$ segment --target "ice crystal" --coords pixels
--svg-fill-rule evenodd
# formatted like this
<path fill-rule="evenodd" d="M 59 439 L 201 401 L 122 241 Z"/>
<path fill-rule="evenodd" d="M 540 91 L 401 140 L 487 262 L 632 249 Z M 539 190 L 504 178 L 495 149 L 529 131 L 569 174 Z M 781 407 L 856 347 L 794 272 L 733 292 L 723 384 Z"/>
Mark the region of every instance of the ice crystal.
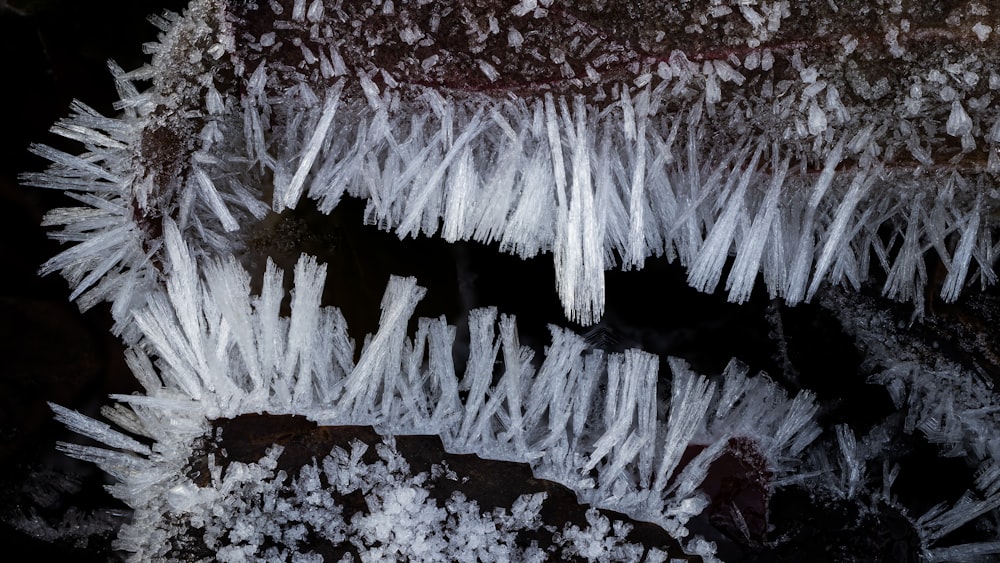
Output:
<path fill-rule="evenodd" d="M 997 9 L 972 1 L 945 9 L 916 2 L 772 1 L 629 4 L 614 11 L 601 2 L 470 3 L 193 0 L 186 11 L 153 19 L 162 32 L 148 65 L 128 73 L 112 64 L 122 115 L 106 118 L 78 101 L 53 131 L 84 146 L 77 156 L 39 144 L 32 150 L 52 163 L 47 171 L 23 176 L 28 184 L 67 192 L 82 206 L 55 210 L 44 220 L 69 247 L 42 268 L 65 275 L 81 308 L 108 300 L 143 394 L 119 395 L 105 414 L 118 428 L 53 404 L 56 419 L 104 446 L 62 444 L 65 453 L 97 464 L 117 481 L 110 490 L 135 510 L 115 544 L 138 560 L 177 557 L 194 544 L 218 560 L 322 560 L 311 539 L 347 547 L 361 559 L 466 560 L 577 558 L 589 560 L 664 560 L 668 555 L 628 539 L 636 522 L 653 523 L 690 553 L 714 559 L 717 546 L 691 522 L 712 511 L 749 542 L 768 529 L 767 499 L 783 490 L 803 488 L 827 507 L 856 515 L 854 527 L 880 514 L 901 521 L 928 561 L 971 558 L 1000 552 L 995 541 L 950 545 L 943 539 L 1000 507 L 996 408 L 979 375 L 948 361 L 930 362 L 881 314 L 829 287 L 879 284 L 886 297 L 912 302 L 920 316 L 930 284 L 945 302 L 955 301 L 974 280 L 992 284 L 1000 115 L 992 99 L 1000 85 L 996 48 Z M 340 310 L 323 304 L 327 266 L 309 255 L 298 258 L 290 295 L 281 270 L 250 243 L 268 224 L 309 204 L 330 215 L 347 196 L 364 201 L 366 221 L 400 236 L 489 243 L 523 259 L 550 252 L 565 318 L 585 326 L 599 322 L 605 310 L 605 271 L 641 269 L 651 256 L 681 263 L 691 287 L 746 302 L 760 278 L 770 297 L 792 305 L 818 298 L 865 347 L 873 381 L 886 386 L 900 415 L 862 433 L 843 424 L 821 439 L 816 397 L 805 389 L 791 397 L 776 383 L 733 360 L 719 377 L 697 374 L 684 362 L 634 349 L 610 354 L 556 325 L 544 352 L 521 345 L 515 318 L 491 307 L 468 310 L 466 343 L 445 317 L 413 319 L 426 290 L 414 278 L 392 277 L 384 293 L 378 330 L 355 343 Z M 424 473 L 410 471 L 390 436 L 437 435 L 447 452 L 529 464 L 533 476 L 566 486 L 587 509 L 584 520 L 551 529 L 552 546 L 522 545 L 516 535 L 537 528 L 544 495 L 521 495 L 511 507 L 489 513 L 461 494 L 433 499 Z M 278 468 L 280 445 L 255 458 L 191 468 L 191 458 L 220 422 L 251 414 L 303 417 L 323 427 L 372 427 L 384 440 L 377 460 L 362 460 L 363 447 L 327 449 L 289 472 Z M 899 467 L 875 469 L 895 433 L 920 436 L 978 468 L 967 494 L 910 517 L 891 492 Z M 765 505 L 725 498 L 712 481 L 723 464 L 735 464 Z M 361 493 L 366 509 L 346 515 L 344 497 Z"/>
<path fill-rule="evenodd" d="M 637 351 L 608 355 L 588 347 L 580 336 L 553 327 L 551 343 L 538 369 L 524 361 L 531 353 L 518 344 L 515 320 L 485 308 L 470 314 L 471 347 L 465 374 L 458 380 L 451 352 L 451 331 L 442 319 L 421 319 L 412 338 L 405 327 L 424 292 L 413 279 L 393 278 L 386 289 L 379 332 L 366 339 L 357 362 L 339 311 L 318 305 L 314 288 L 322 287 L 324 271 L 307 256 L 297 264 L 290 318 L 278 317 L 272 304 L 281 302 L 280 273 L 269 267 L 261 294 L 250 294 L 246 272 L 232 260 L 207 263 L 204 276 L 193 267 L 193 256 L 172 226 L 165 231 L 171 275 L 164 292 L 155 292 L 135 318 L 142 336 L 129 353 L 146 394 L 113 397 L 127 407 L 131 430 L 156 440 L 152 449 L 105 425 L 54 405 L 58 418 L 80 433 L 106 444 L 110 449 L 64 444 L 64 452 L 96 463 L 120 481 L 112 490 L 136 510 L 135 522 L 119 537 L 119 547 L 144 558 L 151 555 L 177 515 L 229 501 L 199 489 L 180 469 L 211 420 L 253 412 L 302 415 L 325 426 L 370 425 L 385 435 L 436 434 L 451 453 L 474 453 L 482 458 L 530 461 L 535 475 L 564 484 L 590 505 L 619 511 L 639 520 L 657 523 L 679 540 L 688 534 L 685 524 L 707 506 L 698 490 L 710 467 L 734 437 L 752 438 L 760 447 L 776 476 L 794 470 L 799 453 L 818 435 L 813 398 L 807 391 L 792 399 L 764 376 L 748 377 L 746 368 L 732 363 L 721 389 L 676 360 L 671 363 L 673 380 L 667 420 L 657 416 L 656 357 Z M 581 545 L 577 530 L 565 540 L 588 553 L 597 547 Z M 703 447 L 692 460 L 680 462 L 690 443 Z M 233 486 L 221 484 L 229 498 L 239 498 Z M 263 477 L 252 472 L 245 482 L 258 483 Z M 618 553 L 617 539 L 604 547 Z M 371 534 L 389 533 L 376 525 Z"/>
<path fill-rule="evenodd" d="M 997 18 L 992 8 L 955 10 L 956 31 L 937 34 L 934 8 L 897 11 L 825 2 L 742 4 L 738 12 L 714 4 L 685 13 L 660 5 L 649 14 L 609 15 L 590 3 L 453 9 L 403 1 L 370 11 L 364 3 L 238 3 L 198 0 L 183 15 L 158 20 L 165 31 L 148 66 L 128 74 L 115 70 L 127 115 L 115 121 L 81 108 L 56 132 L 86 143 L 90 156 L 76 157 L 37 147 L 56 164 L 47 174 L 28 176 L 30 183 L 82 193 L 87 207 L 50 216 L 50 224 L 66 224 L 65 239 L 88 242 L 55 258 L 47 269 L 63 271 L 87 297 L 84 306 L 101 299 L 132 301 L 144 286 L 119 274 L 149 278 L 148 256 L 156 256 L 162 219 L 170 216 L 207 255 L 241 250 L 248 230 L 268 212 L 294 208 L 306 196 L 328 213 L 347 195 L 368 201 L 367 220 L 404 237 L 438 233 L 446 239 L 497 242 L 503 250 L 525 257 L 551 251 L 557 271 L 557 286 L 568 318 L 587 325 L 599 320 L 605 308 L 604 270 L 640 268 L 648 257 L 663 255 L 688 267 L 691 286 L 710 292 L 721 282 L 728 255 L 738 260 L 724 282 L 732 300 L 743 301 L 760 273 L 770 293 L 793 304 L 811 298 L 825 282 L 860 287 L 876 269 L 885 273 L 884 294 L 919 303 L 927 278 L 925 253 L 931 249 L 947 267 L 944 300 L 955 300 L 975 267 L 984 282 L 993 282 L 992 185 L 997 166 L 993 131 L 1000 117 L 990 100 L 1000 75 L 989 38 L 968 40 Z M 885 38 L 838 35 L 846 17 L 850 24 L 889 30 Z M 891 83 L 870 69 L 870 58 L 886 57 L 895 77 Z M 658 21 L 686 30 L 678 37 L 654 31 Z M 131 83 L 151 78 L 153 88 L 141 93 Z"/>

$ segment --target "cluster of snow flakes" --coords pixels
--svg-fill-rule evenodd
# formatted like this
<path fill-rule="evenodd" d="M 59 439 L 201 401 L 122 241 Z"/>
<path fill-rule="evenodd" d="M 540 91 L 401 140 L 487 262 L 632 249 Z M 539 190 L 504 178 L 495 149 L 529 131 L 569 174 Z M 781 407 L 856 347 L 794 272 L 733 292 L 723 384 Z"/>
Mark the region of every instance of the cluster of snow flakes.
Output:
<path fill-rule="evenodd" d="M 322 555 L 309 550 L 319 545 L 342 547 L 357 553 L 362 561 L 476 561 L 545 560 L 545 553 L 537 548 L 520 549 L 514 541 L 517 531 L 535 529 L 542 499 L 525 495 L 516 500 L 517 519 L 502 508 L 486 514 L 457 492 L 440 507 L 426 490 L 425 474 L 413 475 L 399 453 L 386 444 L 377 446 L 379 461 L 369 464 L 360 460 L 367 446 L 355 441 L 350 452 L 337 447 L 324 458 L 302 468 L 297 478 L 274 469 L 281 448 L 272 448 L 268 456 L 255 463 L 232 463 L 223 470 L 213 465 L 213 482 L 198 492 L 204 501 L 186 509 L 177 533 L 197 533 L 220 561 L 239 561 L 262 558 L 271 561 L 324 561 Z M 368 509 L 354 514 L 343 514 L 342 500 L 346 495 L 362 492 Z"/>
<path fill-rule="evenodd" d="M 729 0 L 710 0 L 706 11 L 692 10 L 692 23 L 685 27 L 691 31 L 702 31 L 710 20 L 723 20 L 722 32 L 741 37 L 745 36 L 745 42 L 748 47 L 755 48 L 765 42 L 774 38 L 774 34 L 780 30 L 782 20 L 791 16 L 789 0 L 754 0 L 733 2 Z M 750 26 L 750 33 L 746 34 L 741 28 L 745 26 Z"/>
<path fill-rule="evenodd" d="M 413 474 L 405 460 L 389 443 L 376 445 L 379 460 L 368 464 L 361 459 L 368 446 L 355 440 L 349 452 L 337 446 L 327 456 L 301 468 L 297 477 L 275 469 L 282 447 L 274 446 L 265 457 L 253 463 L 231 462 L 224 468 L 210 461 L 211 483 L 188 487 L 192 500 L 176 506 L 146 536 L 162 543 L 150 543 L 138 554 L 145 558 L 170 558 L 179 555 L 166 548 L 179 545 L 198 553 L 197 543 L 211 551 L 214 560 L 233 562 L 251 560 L 317 562 L 326 560 L 316 549 L 344 551 L 343 561 L 353 561 L 353 552 L 362 561 L 546 561 L 553 557 L 578 557 L 588 561 L 637 561 L 645 548 L 623 539 L 630 527 L 619 520 L 613 522 L 592 508 L 586 515 L 591 526 L 584 530 L 568 524 L 555 532 L 552 545 L 544 549 L 534 545 L 520 547 L 516 541 L 518 532 L 538 530 L 545 493 L 520 495 L 509 510 L 501 507 L 485 512 L 458 491 L 440 505 L 429 493 L 426 473 Z M 355 493 L 363 493 L 366 507 L 355 514 L 344 514 L 343 499 Z M 652 549 L 648 561 L 666 561 L 665 553 Z"/>
<path fill-rule="evenodd" d="M 589 561 L 604 561 L 608 560 L 625 561 L 639 561 L 643 552 L 642 546 L 627 543 L 624 539 L 630 528 L 628 524 L 619 521 L 614 523 L 594 509 L 589 509 L 586 514 L 588 528 L 584 530 L 574 525 L 556 536 L 557 540 L 568 544 L 561 555 L 568 556 L 577 555 L 585 558 Z"/>

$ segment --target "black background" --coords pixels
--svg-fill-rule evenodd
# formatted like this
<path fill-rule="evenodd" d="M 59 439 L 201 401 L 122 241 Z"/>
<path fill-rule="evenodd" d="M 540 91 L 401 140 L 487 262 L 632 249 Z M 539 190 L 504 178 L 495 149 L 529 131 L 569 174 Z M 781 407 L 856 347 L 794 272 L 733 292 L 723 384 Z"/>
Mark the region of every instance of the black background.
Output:
<path fill-rule="evenodd" d="M 52 420 L 49 400 L 94 416 L 109 392 L 132 392 L 136 386 L 121 358 L 121 347 L 110 333 L 110 318 L 104 305 L 82 314 L 68 301 L 68 285 L 56 275 L 39 278 L 38 267 L 60 249 L 58 244 L 47 239 L 39 222 L 47 209 L 74 204 L 61 194 L 18 185 L 18 173 L 43 170 L 46 163 L 28 152 L 29 144 L 41 142 L 68 150 L 79 150 L 46 132 L 55 121 L 67 115 L 71 99 L 79 99 L 109 116 L 117 94 L 106 64 L 110 58 L 126 69 L 138 68 L 145 59 L 141 44 L 155 40 L 157 31 L 146 18 L 167 9 L 180 10 L 185 2 L 156 0 L 15 0 L 0 3 L 0 154 L 0 409 L 0 535 L 9 561 L 18 560 L 30 551 L 33 559 L 50 555 L 60 560 L 110 560 L 109 536 L 77 537 L 70 531 L 62 541 L 37 541 L 9 524 L 35 514 L 57 527 L 70 506 L 87 513 L 105 514 L 119 504 L 102 490 L 107 478 L 91 466 L 73 461 L 54 450 L 57 440 L 81 441 Z"/>

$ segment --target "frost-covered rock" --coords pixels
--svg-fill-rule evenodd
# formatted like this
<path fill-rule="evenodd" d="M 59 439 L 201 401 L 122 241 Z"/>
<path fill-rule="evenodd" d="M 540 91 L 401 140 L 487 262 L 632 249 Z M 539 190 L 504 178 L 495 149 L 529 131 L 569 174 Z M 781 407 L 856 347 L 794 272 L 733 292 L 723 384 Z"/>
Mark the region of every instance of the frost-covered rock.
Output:
<path fill-rule="evenodd" d="M 394 278 L 386 289 L 379 332 L 366 338 L 358 359 L 339 310 L 318 305 L 325 269 L 306 256 L 297 264 L 290 318 L 277 315 L 282 298 L 281 273 L 269 266 L 260 295 L 250 293 L 247 273 L 233 260 L 209 262 L 202 274 L 176 228 L 167 227 L 167 257 L 172 269 L 165 291 L 153 293 L 134 321 L 143 335 L 127 355 L 144 395 L 114 396 L 120 407 L 105 412 L 123 429 L 155 441 L 152 448 L 109 426 L 54 405 L 57 417 L 73 429 L 107 445 L 107 449 L 65 444 L 65 452 L 96 463 L 120 481 L 111 491 L 136 510 L 132 523 L 123 530 L 116 545 L 140 558 L 165 556 L 173 543 L 163 541 L 201 523 L 231 501 L 252 506 L 283 502 L 256 489 L 240 492 L 243 483 L 272 482 L 277 492 L 285 479 L 261 463 L 228 467 L 225 479 L 213 461 L 198 474 L 211 473 L 213 488 L 199 487 L 185 467 L 214 420 L 256 413 L 303 416 L 323 426 L 373 426 L 381 435 L 437 434 L 448 452 L 529 463 L 535 477 L 561 483 L 589 506 L 614 510 L 636 520 L 654 523 L 693 552 L 711 558 L 711 543 L 688 538 L 687 523 L 709 505 L 700 486 L 735 437 L 751 441 L 766 465 L 767 480 L 792 473 L 802 452 L 818 436 L 813 396 L 806 391 L 791 399 L 765 376 L 748 377 L 746 367 L 732 362 L 720 385 L 693 373 L 682 361 L 671 361 L 672 385 L 669 397 L 657 394 L 657 357 L 636 350 L 610 355 L 589 348 L 580 336 L 552 327 L 552 340 L 539 366 L 532 363 L 533 352 L 519 344 L 514 319 L 487 308 L 470 314 L 470 350 L 464 375 L 458 377 L 452 352 L 454 330 L 441 319 L 421 319 L 412 337 L 406 327 L 423 291 L 412 279 Z M 397 513 L 416 509 L 413 524 L 423 530 L 427 519 L 448 518 L 446 509 L 430 505 L 421 490 L 405 486 L 368 508 Z M 399 532 L 371 515 L 350 522 L 366 530 L 365 545 L 386 549 L 386 540 Z M 590 526 L 612 534 L 598 543 L 610 553 L 623 553 L 621 525 L 609 529 L 599 517 Z M 329 485 L 336 488 L 362 477 L 361 469 L 329 470 L 323 461 Z M 559 536 L 571 550 L 594 551 L 576 529 Z M 254 526 L 231 521 L 238 550 Z M 437 529 L 427 550 L 448 550 Z M 260 502 L 244 499 L 245 494 L 262 495 Z M 279 517 L 274 525 L 289 533 Z M 661 400 L 668 413 L 659 414 Z"/>
<path fill-rule="evenodd" d="M 155 19 L 163 33 L 147 66 L 128 72 L 112 65 L 122 115 L 108 118 L 79 103 L 54 132 L 84 144 L 79 156 L 40 145 L 33 150 L 53 163 L 45 173 L 24 175 L 27 183 L 70 192 L 83 206 L 52 211 L 46 219 L 71 246 L 42 268 L 63 273 L 82 307 L 109 300 L 143 395 L 119 396 L 105 414 L 118 428 L 54 405 L 57 418 L 105 447 L 62 445 L 68 454 L 96 463 L 117 480 L 111 491 L 135 510 L 115 544 L 138 560 L 170 557 L 320 561 L 317 542 L 369 559 L 635 559 L 718 555 L 707 528 L 756 546 L 767 537 L 772 495 L 799 491 L 858 530 L 879 517 L 899 525 L 905 550 L 915 541 L 925 560 L 968 559 L 1000 552 L 994 541 L 952 545 L 948 536 L 970 522 L 987 536 L 999 503 L 995 404 L 989 391 L 961 366 L 925 358 L 862 299 L 823 302 L 864 345 L 899 413 L 862 432 L 839 424 L 820 440 L 819 405 L 809 390 L 793 395 L 734 360 L 721 375 L 695 373 L 684 363 L 633 349 L 610 355 L 568 330 L 554 327 L 544 352 L 521 345 L 514 318 L 487 307 L 468 311 L 467 342 L 445 318 L 411 320 L 426 291 L 412 278 L 392 277 L 386 290 L 378 330 L 355 345 L 342 312 L 322 304 L 327 266 L 306 255 L 298 259 L 290 295 L 281 272 L 257 243 L 274 225 L 310 207 L 329 215 L 348 197 L 365 202 L 365 220 L 397 235 L 490 243 L 523 258 L 551 252 L 565 317 L 584 326 L 600 321 L 605 309 L 604 273 L 611 268 L 640 269 L 652 255 L 681 263 L 691 286 L 706 292 L 724 286 L 731 301 L 747 301 L 759 274 L 770 296 L 792 305 L 815 298 L 830 283 L 858 289 L 875 280 L 889 298 L 909 300 L 923 313 L 926 285 L 951 302 L 975 279 L 992 284 L 1000 114 L 991 100 L 1000 86 L 995 31 L 1000 12 L 981 2 L 862 1 L 637 3 L 523 1 L 516 4 L 468 3 L 194 0 L 185 12 Z M 577 522 L 537 523 L 545 500 L 529 493 L 490 513 L 465 494 L 435 498 L 425 473 L 408 471 L 391 436 L 436 435 L 448 453 L 529 465 L 533 478 L 557 482 L 586 507 Z M 333 446 L 284 469 L 281 435 L 264 433 L 269 452 L 244 459 L 219 444 L 218 425 L 257 413 L 271 421 L 303 416 L 316 428 L 367 427 L 386 441 L 377 460 Z M 976 468 L 966 495 L 911 516 L 895 499 L 891 441 L 918 435 Z M 630 534 L 643 521 L 683 549 L 637 542 Z M 549 526 L 547 544 L 524 545 L 517 535 Z M 771 536 L 763 547 L 776 553 L 792 542 Z"/>
<path fill-rule="evenodd" d="M 85 207 L 52 213 L 48 223 L 64 225 L 63 239 L 82 242 L 45 266 L 69 277 L 85 305 L 111 299 L 122 324 L 158 274 L 146 256 L 160 253 L 163 219 L 171 218 L 205 255 L 243 253 L 258 224 L 308 198 L 327 214 L 347 195 L 367 201 L 366 220 L 403 237 L 436 234 L 446 239 L 497 242 L 503 250 L 525 258 L 551 251 L 567 318 L 587 325 L 599 320 L 605 308 L 604 272 L 612 267 L 640 268 L 649 256 L 665 256 L 688 267 L 690 285 L 707 292 L 720 285 L 727 256 L 736 257 L 724 283 L 732 301 L 745 301 L 759 273 L 771 294 L 792 303 L 810 299 L 825 282 L 858 287 L 877 271 L 886 296 L 920 303 L 927 280 L 925 253 L 934 251 L 947 270 L 940 294 L 953 301 L 977 270 L 983 284 L 994 281 L 992 239 L 1000 114 L 991 101 L 1000 82 L 993 29 L 1000 15 L 986 3 L 968 2 L 950 9 L 918 2 L 752 2 L 733 7 L 713 0 L 682 9 L 663 2 L 611 11 L 600 2 L 449 6 L 420 2 L 339 2 L 195 0 L 185 13 L 156 19 L 164 32 L 148 66 L 128 73 L 112 68 L 122 94 L 123 117 L 108 120 L 82 105 L 56 131 L 87 146 L 83 158 L 40 146 L 35 151 L 55 163 L 47 173 L 27 175 L 29 183 L 81 193 Z M 153 84 L 140 93 L 137 81 Z"/>

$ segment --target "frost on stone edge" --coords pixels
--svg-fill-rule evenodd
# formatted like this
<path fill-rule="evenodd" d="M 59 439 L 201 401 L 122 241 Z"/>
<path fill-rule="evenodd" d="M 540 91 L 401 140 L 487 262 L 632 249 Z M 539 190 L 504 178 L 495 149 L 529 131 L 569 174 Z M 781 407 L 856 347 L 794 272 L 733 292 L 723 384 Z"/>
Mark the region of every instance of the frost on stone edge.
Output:
<path fill-rule="evenodd" d="M 167 549 L 173 534 L 190 534 L 195 523 L 202 542 L 220 562 L 263 558 L 270 561 L 323 561 L 322 556 L 308 549 L 322 543 L 355 549 L 364 561 L 546 561 L 561 557 L 579 556 L 591 561 L 636 561 L 646 547 L 625 541 L 630 525 L 611 520 L 592 508 L 587 513 L 587 528 L 567 524 L 553 536 L 553 545 L 544 550 L 533 544 L 521 549 L 515 541 L 518 532 L 532 532 L 544 524 L 539 516 L 547 493 L 521 494 L 510 507 L 484 512 L 476 502 L 455 491 L 441 506 L 428 493 L 428 474 L 414 474 L 401 454 L 389 443 L 374 445 L 379 460 L 368 464 L 361 458 L 370 445 L 355 440 L 348 449 L 337 447 L 291 476 L 276 467 L 282 448 L 274 445 L 258 462 L 230 462 L 223 471 L 210 453 L 210 482 L 196 487 L 175 487 L 169 491 L 167 518 L 155 524 L 168 538 L 168 542 L 146 542 L 136 556 L 157 558 L 172 555 Z M 344 513 L 337 500 L 355 493 L 363 493 L 368 510 L 352 514 Z M 665 560 L 666 554 L 656 548 L 650 550 L 650 561 Z M 126 529 L 137 531 L 134 524 Z"/>
<path fill-rule="evenodd" d="M 437 434 L 450 453 L 473 453 L 483 458 L 528 462 L 538 477 L 556 481 L 574 490 L 582 503 L 623 512 L 633 518 L 656 523 L 680 540 L 689 534 L 684 525 L 709 503 L 698 489 L 711 464 L 734 436 L 755 440 L 776 476 L 794 472 L 800 452 L 820 433 L 814 419 L 817 407 L 809 391 L 790 399 L 766 376 L 747 377 L 747 368 L 733 362 L 720 385 L 692 372 L 681 360 L 671 360 L 672 386 L 668 398 L 657 398 L 658 358 L 637 350 L 615 355 L 589 349 L 581 337 L 553 326 L 552 340 L 538 366 L 531 361 L 532 352 L 518 343 L 514 318 L 483 308 L 470 313 L 471 350 L 465 374 L 457 375 L 451 349 L 455 330 L 442 319 L 419 319 L 417 333 L 408 336 L 406 326 L 424 292 L 412 278 L 391 278 L 385 294 L 379 331 L 367 338 L 357 361 L 340 311 L 318 305 L 325 267 L 305 255 L 297 262 L 290 318 L 279 317 L 277 305 L 284 296 L 280 272 L 269 263 L 261 294 L 250 295 L 248 274 L 233 259 L 211 262 L 200 272 L 175 227 L 165 231 L 171 273 L 165 290 L 153 294 L 134 319 L 143 336 L 127 355 L 146 394 L 112 397 L 122 405 L 110 412 L 120 426 L 156 441 L 150 452 L 113 428 L 59 408 L 58 417 L 76 431 L 107 444 L 111 449 L 64 445 L 66 453 L 95 462 L 119 481 L 111 490 L 136 510 L 136 521 L 153 525 L 162 517 L 172 491 L 184 490 L 189 481 L 180 471 L 197 436 L 204 434 L 211 419 L 255 412 L 303 415 L 322 425 L 371 425 L 384 434 Z M 681 455 L 690 443 L 706 446 L 692 461 L 680 463 Z M 122 547 L 133 552 L 149 538 L 129 537 Z M 709 544 L 686 539 L 689 548 Z M 132 526 L 130 534 L 142 534 L 141 527 Z"/>
<path fill-rule="evenodd" d="M 820 304 L 835 313 L 847 333 L 853 335 L 866 356 L 865 365 L 877 367 L 868 381 L 884 386 L 895 406 L 903 416 L 901 421 L 888 421 L 858 438 L 845 426 L 836 427 L 838 459 L 820 459 L 806 464 L 811 470 L 827 477 L 816 480 L 830 493 L 841 498 L 861 498 L 867 495 L 870 501 L 895 505 L 892 487 L 900 468 L 884 466 L 881 475 L 865 475 L 865 463 L 879 459 L 883 450 L 891 447 L 896 425 L 906 434 L 918 433 L 940 449 L 941 457 L 963 457 L 974 470 L 973 488 L 951 503 L 941 503 L 921 513 L 909 516 L 922 542 L 922 560 L 930 561 L 979 560 L 986 556 L 1000 554 L 1000 543 L 990 541 L 944 546 L 935 545 L 950 533 L 983 515 L 1000 510 L 1000 427 L 1000 407 L 991 384 L 978 373 L 948 358 L 935 354 L 929 361 L 924 344 L 897 327 L 890 313 L 872 306 L 869 301 L 848 298 L 840 292 L 824 297 Z"/>
<path fill-rule="evenodd" d="M 865 107 L 845 107 L 835 82 L 819 79 L 821 71 L 797 54 L 789 56 L 803 81 L 761 113 L 785 116 L 789 138 L 733 137 L 719 144 L 708 115 L 740 110 L 739 98 L 712 101 L 705 91 L 715 79 L 740 84 L 745 77 L 727 64 L 699 65 L 679 51 L 671 54 L 659 82 L 612 85 L 600 107 L 579 96 L 545 95 L 533 100 L 446 97 L 430 88 L 407 93 L 378 87 L 369 75 L 348 76 L 340 66 L 323 72 L 324 87 L 311 78 L 280 88 L 280 65 L 240 68 L 246 92 L 232 96 L 212 79 L 213 57 L 229 52 L 240 63 L 221 3 L 194 1 L 186 15 L 157 18 L 165 34 L 149 47 L 154 63 L 128 74 L 114 67 L 124 117 L 108 120 L 81 106 L 55 132 L 87 147 L 79 158 L 40 145 L 34 150 L 54 163 L 47 173 L 26 175 L 26 182 L 77 194 L 85 206 L 51 213 L 47 223 L 66 226 L 55 237 L 78 244 L 50 261 L 43 271 L 62 271 L 85 307 L 103 299 L 114 302 L 117 320 L 142 299 L 154 280 L 162 217 L 170 216 L 205 255 L 224 256 L 241 247 L 253 225 L 267 213 L 296 207 L 304 196 L 329 213 L 345 195 L 368 201 L 367 220 L 402 237 L 437 233 L 446 240 L 497 242 L 502 250 L 523 257 L 551 251 L 556 264 L 558 290 L 568 319 L 584 324 L 596 323 L 604 311 L 604 270 L 640 268 L 647 257 L 662 255 L 689 268 L 689 284 L 705 292 L 724 284 L 732 301 L 746 301 L 760 273 L 770 295 L 794 303 L 811 299 L 825 282 L 860 287 L 874 266 L 886 275 L 883 291 L 888 297 L 913 301 L 920 310 L 928 276 L 924 253 L 937 252 L 947 272 L 940 294 L 947 301 L 956 299 L 977 269 L 980 283 L 994 283 L 994 247 L 986 173 L 1000 168 L 991 151 L 989 164 L 966 175 L 957 169 L 934 170 L 929 148 L 914 145 L 908 120 L 898 129 L 849 118 Z M 951 100 L 943 133 L 990 145 L 1000 140 L 1000 117 L 976 99 Z M 154 178 L 143 165 L 139 146 L 148 134 L 175 128 L 183 133 L 179 176 Z M 881 152 L 909 152 L 925 167 L 919 175 L 881 161 Z M 285 23 L 306 28 L 323 14 L 322 3 Z M 191 47 L 213 55 L 177 62 L 170 55 Z M 954 96 L 972 96 L 969 83 L 948 85 Z M 909 119 L 932 118 L 904 101 Z M 947 81 L 946 75 L 932 69 L 921 81 Z M 140 93 L 132 81 L 150 79 L 154 87 Z M 724 266 L 731 255 L 735 260 L 724 281 Z M 342 96 L 349 86 L 363 95 Z"/>

